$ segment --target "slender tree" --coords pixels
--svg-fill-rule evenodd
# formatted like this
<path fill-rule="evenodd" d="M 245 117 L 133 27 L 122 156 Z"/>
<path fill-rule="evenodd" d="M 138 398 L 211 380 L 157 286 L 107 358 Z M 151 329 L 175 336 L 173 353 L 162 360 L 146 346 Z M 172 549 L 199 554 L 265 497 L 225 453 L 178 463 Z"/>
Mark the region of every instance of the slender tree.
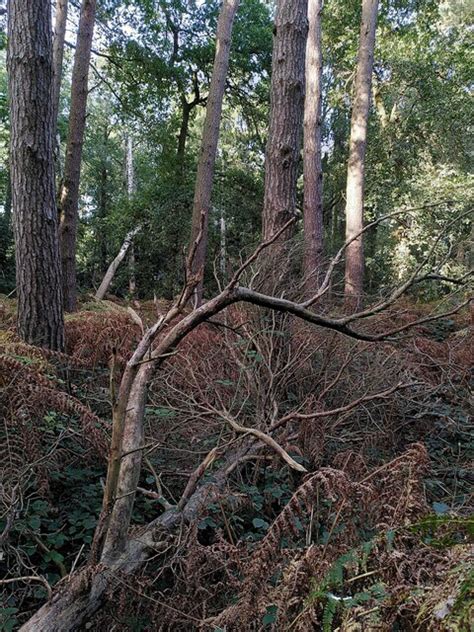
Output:
<path fill-rule="evenodd" d="M 127 192 L 129 201 L 132 199 L 136 192 L 135 175 L 133 156 L 133 141 L 131 135 L 128 133 L 126 140 L 126 170 Z M 135 248 L 132 240 L 129 250 L 129 294 L 133 297 L 136 291 L 136 279 L 135 268 L 136 264 L 135 255 Z"/>
<path fill-rule="evenodd" d="M 192 273 L 201 277 L 200 281 L 195 290 L 195 305 L 199 306 L 202 302 L 203 288 L 203 276 L 207 247 L 208 225 L 215 164 L 223 101 L 229 62 L 233 22 L 240 0 L 223 0 L 217 27 L 216 50 L 213 70 L 207 103 L 201 148 L 197 172 L 193 207 L 190 250 L 195 250 L 192 265 Z"/>
<path fill-rule="evenodd" d="M 68 9 L 68 0 L 56 0 L 56 6 L 55 23 L 53 43 L 53 75 L 54 79 L 53 84 L 53 120 L 56 134 L 57 119 L 59 107 L 60 91 L 62 75 L 64 48 Z"/>
<path fill-rule="evenodd" d="M 306 290 L 310 293 L 318 288 L 322 265 L 323 251 L 323 213 L 322 190 L 323 177 L 322 172 L 321 147 L 322 73 L 321 25 L 322 0 L 308 0 L 308 32 L 306 52 L 306 84 L 304 114 L 304 148 L 303 152 L 304 194 L 303 210 L 304 214 L 304 270 Z"/>
<path fill-rule="evenodd" d="M 279 0 L 277 6 L 272 64 L 271 101 L 269 132 L 266 150 L 265 175 L 265 186 L 262 230 L 264 239 L 268 238 L 286 224 L 295 213 L 297 173 L 301 142 L 304 101 L 305 69 L 305 53 L 307 26 L 307 8 L 308 0 Z"/>
<path fill-rule="evenodd" d="M 378 5 L 378 0 L 363 0 L 358 59 L 354 90 L 347 175 L 346 200 L 346 241 L 353 239 L 363 228 L 365 156 L 366 152 L 368 118 L 370 106 L 371 87 L 375 40 Z M 345 295 L 347 306 L 356 308 L 361 302 L 363 292 L 364 262 L 363 237 L 361 236 L 350 243 L 346 252 L 345 281 Z"/>
<path fill-rule="evenodd" d="M 9 0 L 8 54 L 11 131 L 11 170 L 13 221 L 16 257 L 16 283 L 18 302 L 18 333 L 26 342 L 56 350 L 63 350 L 64 336 L 56 212 L 53 147 L 54 126 L 52 97 L 53 77 L 51 11 L 49 0 Z"/>
<path fill-rule="evenodd" d="M 61 257 L 64 307 L 66 311 L 72 311 L 76 308 L 77 292 L 76 269 L 76 242 L 80 176 L 87 104 L 89 67 L 96 10 L 96 0 L 83 0 L 81 9 L 72 76 L 70 113 L 69 118 L 69 129 L 65 160 L 63 185 L 60 196 L 60 245 Z"/>

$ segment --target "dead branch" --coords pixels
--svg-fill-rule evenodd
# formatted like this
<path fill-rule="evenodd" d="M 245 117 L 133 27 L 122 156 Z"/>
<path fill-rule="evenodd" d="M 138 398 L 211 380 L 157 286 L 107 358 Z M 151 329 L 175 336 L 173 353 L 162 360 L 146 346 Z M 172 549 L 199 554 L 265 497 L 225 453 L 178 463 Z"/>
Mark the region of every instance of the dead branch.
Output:
<path fill-rule="evenodd" d="M 142 228 L 142 225 L 136 227 L 127 234 L 119 251 L 115 258 L 111 263 L 95 295 L 95 300 L 102 300 L 104 297 L 109 287 L 120 264 L 124 258 L 134 238 Z"/>
<path fill-rule="evenodd" d="M 215 411 L 223 417 L 232 428 L 236 432 L 254 436 L 274 450 L 291 468 L 299 472 L 305 473 L 308 471 L 303 466 L 295 461 L 273 438 L 261 431 L 255 428 L 245 427 L 239 424 L 233 419 L 231 415 L 227 413 L 222 413 Z"/>

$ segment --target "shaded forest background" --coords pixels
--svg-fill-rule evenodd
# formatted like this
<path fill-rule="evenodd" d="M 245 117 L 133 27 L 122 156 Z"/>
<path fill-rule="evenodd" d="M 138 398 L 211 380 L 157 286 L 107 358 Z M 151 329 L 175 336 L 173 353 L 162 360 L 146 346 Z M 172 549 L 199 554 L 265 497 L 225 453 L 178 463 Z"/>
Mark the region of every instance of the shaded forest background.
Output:
<path fill-rule="evenodd" d="M 146 228 L 135 237 L 137 297 L 156 295 L 170 300 L 181 288 L 183 248 L 188 245 L 197 156 L 213 60 L 218 3 L 171 3 L 167 19 L 152 3 L 106 2 L 99 4 L 91 64 L 87 120 L 82 173 L 78 253 L 79 284 L 85 291 L 98 285 L 128 231 L 144 221 Z M 366 235 L 367 290 L 374 293 L 398 280 L 423 253 L 431 236 L 453 213 L 469 209 L 472 189 L 470 135 L 471 113 L 469 87 L 471 62 L 468 2 L 382 2 L 378 19 L 373 85 L 374 107 L 369 123 L 366 175 L 366 221 L 401 208 L 427 206 L 416 218 L 401 225 L 381 225 Z M 209 296 L 216 287 L 213 270 L 220 253 L 222 219 L 226 226 L 226 274 L 241 254 L 259 240 L 263 194 L 263 162 L 269 114 L 269 75 L 271 64 L 272 32 L 271 5 L 245 0 L 237 13 L 219 144 L 210 225 L 210 249 L 205 273 Z M 326 2 L 322 17 L 324 71 L 322 112 L 325 244 L 326 256 L 333 255 L 344 241 L 345 184 L 351 107 L 351 89 L 357 55 L 360 2 Z M 8 164 L 8 111 L 6 97 L 6 70 L 3 64 L 2 147 L 2 255 L 1 291 L 7 294 L 14 288 L 13 243 L 9 227 Z M 67 134 L 70 75 L 78 16 L 73 2 L 66 35 L 65 64 L 58 123 L 63 153 Z M 455 250 L 447 267 L 451 273 L 469 257 L 469 219 L 446 239 Z M 126 181 L 126 145 L 132 142 L 135 185 L 132 199 L 128 195 Z M 127 267 L 120 269 L 113 290 L 119 296 L 129 295 Z M 174 54 L 172 24 L 179 30 L 179 49 Z M 190 120 L 185 142 L 182 129 L 188 115 Z"/>

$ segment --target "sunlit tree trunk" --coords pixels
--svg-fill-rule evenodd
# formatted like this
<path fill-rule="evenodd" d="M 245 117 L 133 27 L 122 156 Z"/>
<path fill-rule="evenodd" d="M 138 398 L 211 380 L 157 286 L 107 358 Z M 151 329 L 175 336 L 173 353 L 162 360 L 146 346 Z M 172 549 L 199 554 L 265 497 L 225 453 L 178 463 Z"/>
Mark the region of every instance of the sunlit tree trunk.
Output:
<path fill-rule="evenodd" d="M 118 253 L 109 266 L 99 287 L 95 295 L 95 300 L 103 300 L 119 266 L 125 257 L 133 241 L 133 239 L 136 235 L 141 230 L 141 226 L 138 226 L 127 234 Z"/>
<path fill-rule="evenodd" d="M 370 99 L 378 5 L 378 0 L 363 0 L 358 61 L 355 81 L 351 125 L 346 194 L 346 240 L 350 240 L 362 230 L 363 224 L 365 160 Z M 349 245 L 346 252 L 345 283 L 345 297 L 347 305 L 352 308 L 357 308 L 363 298 L 364 260 L 363 239 L 361 235 Z"/>
<path fill-rule="evenodd" d="M 306 52 L 306 84 L 304 114 L 304 142 L 303 161 L 304 183 L 304 201 L 303 205 L 304 219 L 304 271 L 306 292 L 311 293 L 317 289 L 322 268 L 323 250 L 323 216 L 322 185 L 323 184 L 321 150 L 322 73 L 321 22 L 322 0 L 308 0 L 308 34 Z"/>
<path fill-rule="evenodd" d="M 81 10 L 72 77 L 71 92 L 71 100 L 69 120 L 69 129 L 64 169 L 64 176 L 60 199 L 60 245 L 62 269 L 63 295 L 64 307 L 66 311 L 74 311 L 76 307 L 77 295 L 76 266 L 76 244 L 80 177 L 88 91 L 88 76 L 96 9 L 96 0 L 83 0 Z"/>
<path fill-rule="evenodd" d="M 129 202 L 136 193 L 135 176 L 133 158 L 133 142 L 131 136 L 128 134 L 126 141 L 126 169 L 127 191 Z M 136 277 L 135 268 L 136 264 L 135 255 L 135 249 L 133 241 L 130 245 L 128 265 L 129 269 L 129 293 L 132 298 L 135 294 L 136 290 Z"/>
<path fill-rule="evenodd" d="M 227 254 L 227 231 L 226 222 L 223 209 L 221 210 L 220 219 L 220 265 L 221 280 L 224 284 L 226 280 Z"/>
<path fill-rule="evenodd" d="M 107 218 L 109 210 L 109 197 L 108 193 L 109 185 L 109 169 L 108 158 L 110 130 L 107 121 L 104 126 L 103 135 L 103 146 L 101 150 L 102 156 L 100 171 L 97 201 L 97 214 L 98 224 L 96 230 L 96 240 L 99 263 L 98 268 L 99 275 L 103 275 L 107 268 L 108 262 L 107 235 Z"/>
<path fill-rule="evenodd" d="M 52 95 L 53 79 L 51 15 L 50 0 L 9 0 L 8 43 L 8 57 L 11 133 L 11 171 L 13 222 L 15 241 L 18 333 L 26 342 L 61 351 L 64 346 L 64 336 L 56 212 L 53 145 L 54 128 Z"/>
<path fill-rule="evenodd" d="M 208 225 L 215 164 L 221 117 L 223 99 L 229 62 L 233 22 L 240 0 L 223 0 L 217 27 L 216 50 L 212 77 L 207 102 L 202 142 L 197 172 L 193 208 L 190 249 L 193 249 L 193 244 L 197 243 L 192 264 L 192 273 L 201 277 L 195 292 L 195 305 L 199 306 L 202 302 L 203 290 L 203 278 L 206 256 L 208 232 Z"/>
<path fill-rule="evenodd" d="M 68 0 L 56 0 L 56 6 L 55 23 L 53 43 L 53 111 L 54 132 L 56 133 L 62 75 L 65 37 L 68 11 Z"/>
<path fill-rule="evenodd" d="M 296 197 L 296 185 L 302 133 L 305 75 L 305 54 L 307 27 L 307 8 L 308 0 L 279 0 L 276 13 L 272 61 L 272 69 L 270 119 L 265 164 L 265 186 L 262 228 L 263 238 L 267 239 L 295 215 Z"/>

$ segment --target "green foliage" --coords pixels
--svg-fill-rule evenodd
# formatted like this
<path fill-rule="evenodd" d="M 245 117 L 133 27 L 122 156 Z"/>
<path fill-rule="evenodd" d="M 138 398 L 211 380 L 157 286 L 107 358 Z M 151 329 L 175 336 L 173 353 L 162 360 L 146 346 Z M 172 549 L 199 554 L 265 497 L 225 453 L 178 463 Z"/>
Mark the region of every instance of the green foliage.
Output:
<path fill-rule="evenodd" d="M 276 621 L 278 608 L 277 606 L 272 604 L 272 605 L 267 606 L 265 615 L 263 616 L 262 620 L 262 624 L 265 626 L 270 626 Z"/>
<path fill-rule="evenodd" d="M 340 555 L 334 562 L 321 580 L 313 582 L 306 599 L 303 612 L 312 607 L 319 606 L 322 612 L 322 630 L 334 630 L 336 617 L 350 616 L 350 611 L 367 604 L 380 606 L 397 597 L 391 593 L 390 586 L 376 578 L 382 574 L 382 569 L 377 569 L 376 560 L 382 548 L 392 555 L 397 555 L 397 536 L 402 534 L 406 529 L 417 536 L 423 544 L 436 548 L 450 549 L 474 537 L 474 521 L 470 518 L 462 518 L 431 514 L 409 527 L 389 530 Z M 464 620 L 470 607 L 466 602 L 466 598 L 472 594 L 473 580 L 472 570 L 463 563 L 451 571 L 450 575 L 456 577 L 457 587 L 454 592 L 455 598 L 449 610 L 449 618 L 453 620 Z M 419 618 L 426 617 L 429 609 L 433 610 L 434 606 L 431 597 L 421 602 Z M 405 599 L 419 599 L 416 591 Z M 366 566 L 371 558 L 371 570 Z M 461 629 L 453 626 L 453 630 Z M 448 577 L 445 582 L 450 582 Z M 301 613 L 293 623 L 300 617 Z"/>
<path fill-rule="evenodd" d="M 0 607 L 0 630 L 3 632 L 13 632 L 17 626 L 18 621 L 15 615 L 19 612 L 18 608 L 12 607 Z"/>

